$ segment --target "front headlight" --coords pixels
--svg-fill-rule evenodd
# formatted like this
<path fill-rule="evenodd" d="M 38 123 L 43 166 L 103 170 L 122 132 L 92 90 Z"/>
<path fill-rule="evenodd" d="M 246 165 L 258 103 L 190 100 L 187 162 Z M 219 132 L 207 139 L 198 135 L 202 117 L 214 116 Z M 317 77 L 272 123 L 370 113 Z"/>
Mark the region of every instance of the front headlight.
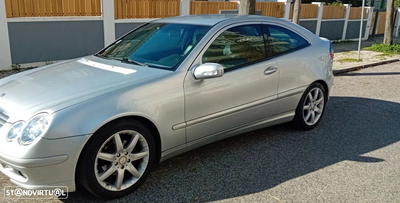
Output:
<path fill-rule="evenodd" d="M 38 137 L 40 137 L 45 134 L 50 124 L 50 115 L 46 113 L 42 113 L 37 115 L 30 119 L 30 120 L 27 124 L 23 130 L 19 139 L 19 143 L 22 145 L 28 145 L 35 141 Z"/>
<path fill-rule="evenodd" d="M 8 133 L 6 139 L 7 137 L 7 141 L 11 141 L 16 138 L 19 137 L 22 132 L 23 128 L 25 124 L 25 122 L 21 121 L 17 121 L 19 122 L 14 123 L 11 127 Z"/>

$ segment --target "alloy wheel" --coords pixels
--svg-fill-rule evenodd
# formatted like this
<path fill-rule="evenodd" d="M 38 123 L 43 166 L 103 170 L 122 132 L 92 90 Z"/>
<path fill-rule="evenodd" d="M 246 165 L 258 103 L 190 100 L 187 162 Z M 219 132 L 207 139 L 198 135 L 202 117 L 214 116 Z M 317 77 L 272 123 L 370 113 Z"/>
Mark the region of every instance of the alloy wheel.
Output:
<path fill-rule="evenodd" d="M 146 139 L 138 132 L 131 130 L 125 130 L 116 133 L 109 137 L 103 144 L 97 154 L 94 168 L 97 181 L 102 187 L 110 191 L 121 191 L 132 186 L 138 181 L 145 171 L 148 165 L 149 159 L 149 148 Z"/>
<path fill-rule="evenodd" d="M 305 100 L 304 99 L 303 112 L 303 118 L 306 124 L 310 126 L 311 126 L 318 122 L 322 115 L 324 106 L 324 96 L 323 92 L 320 88 L 316 87 L 315 87 L 308 93 Z"/>

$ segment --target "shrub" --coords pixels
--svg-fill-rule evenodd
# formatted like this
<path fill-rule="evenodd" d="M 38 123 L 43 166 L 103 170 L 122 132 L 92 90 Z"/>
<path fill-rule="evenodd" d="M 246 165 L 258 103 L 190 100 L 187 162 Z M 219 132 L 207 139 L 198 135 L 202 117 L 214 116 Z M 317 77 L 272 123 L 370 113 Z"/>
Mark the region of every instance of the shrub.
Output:
<path fill-rule="evenodd" d="M 329 3 L 326 5 L 333 6 L 343 6 L 343 5 L 342 1 L 338 0 L 335 1 L 331 3 Z"/>
<path fill-rule="evenodd" d="M 381 52 L 387 54 L 400 54 L 400 44 L 395 44 L 391 45 L 387 44 L 373 44 L 372 46 L 364 48 L 364 50 L 367 50 Z"/>

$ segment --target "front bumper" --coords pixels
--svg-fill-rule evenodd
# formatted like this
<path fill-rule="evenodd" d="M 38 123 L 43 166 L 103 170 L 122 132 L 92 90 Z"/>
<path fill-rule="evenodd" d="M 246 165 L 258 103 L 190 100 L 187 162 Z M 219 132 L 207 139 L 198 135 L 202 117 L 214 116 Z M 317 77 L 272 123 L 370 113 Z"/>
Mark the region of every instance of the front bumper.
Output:
<path fill-rule="evenodd" d="M 68 187 L 68 191 L 71 192 L 75 191 L 75 171 L 79 156 L 85 144 L 90 137 L 89 135 L 86 135 L 53 140 L 43 139 L 33 145 L 39 145 L 29 149 L 26 154 L 28 154 L 32 157 L 25 157 L 19 158 L 10 156 L 10 149 L 8 149 L 8 155 L 0 149 L 0 171 L 10 178 L 11 181 L 17 185 L 27 189 L 48 189 L 53 187 L 64 186 Z M 14 146 L 12 149 L 17 150 Z"/>

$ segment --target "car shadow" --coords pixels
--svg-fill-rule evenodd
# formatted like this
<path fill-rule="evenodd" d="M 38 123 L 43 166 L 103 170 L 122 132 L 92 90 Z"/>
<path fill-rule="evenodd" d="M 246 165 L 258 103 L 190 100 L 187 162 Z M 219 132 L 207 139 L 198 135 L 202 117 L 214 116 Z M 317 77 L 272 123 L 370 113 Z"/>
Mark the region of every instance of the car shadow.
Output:
<path fill-rule="evenodd" d="M 324 117 L 319 126 L 309 131 L 300 131 L 293 129 L 289 123 L 259 130 L 217 142 L 194 150 L 161 163 L 157 165 L 144 185 L 131 195 L 112 202 L 174 202 L 213 201 L 242 196 L 260 192 L 274 187 L 284 182 L 313 172 L 317 170 L 345 160 L 350 160 L 358 162 L 384 162 L 384 159 L 365 156 L 363 154 L 385 147 L 400 140 L 398 124 L 400 117 L 400 107 L 399 103 L 364 98 L 346 97 L 331 97 L 328 103 Z M 83 190 L 70 194 L 68 199 L 64 202 L 98 202 L 99 200 Z"/>

